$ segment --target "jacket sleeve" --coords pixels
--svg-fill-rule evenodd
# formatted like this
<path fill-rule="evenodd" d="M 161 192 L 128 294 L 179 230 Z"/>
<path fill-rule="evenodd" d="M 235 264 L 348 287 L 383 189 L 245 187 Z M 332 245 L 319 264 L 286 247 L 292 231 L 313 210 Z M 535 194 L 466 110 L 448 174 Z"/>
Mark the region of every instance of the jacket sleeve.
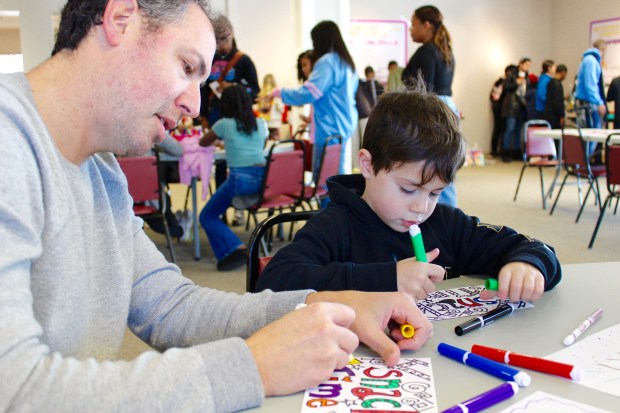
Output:
<path fill-rule="evenodd" d="M 249 56 L 244 54 L 239 60 L 236 65 L 236 68 L 239 74 L 236 74 L 236 81 L 246 87 L 253 101 L 257 98 L 260 88 L 256 70 L 255 66 L 253 62 Z"/>
<path fill-rule="evenodd" d="M 592 57 L 590 56 L 583 59 L 582 66 L 582 75 L 579 80 L 583 83 L 582 87 L 584 88 L 588 101 L 594 102 L 598 105 L 604 104 L 599 88 L 600 67 L 598 62 Z"/>
<path fill-rule="evenodd" d="M 308 80 L 300 87 L 296 89 L 283 88 L 281 91 L 281 97 L 283 102 L 288 105 L 300 106 L 308 103 L 312 103 L 321 98 L 334 84 L 334 69 L 329 55 L 325 55 L 317 61 L 312 71 Z"/>
<path fill-rule="evenodd" d="M 565 109 L 563 91 L 562 85 L 559 81 L 551 80 L 548 85 L 546 99 L 546 107 L 545 112 L 559 118 L 565 117 Z"/>
<path fill-rule="evenodd" d="M 350 240 L 353 233 L 350 228 L 344 227 L 343 223 L 348 221 L 329 208 L 326 211 L 309 221 L 296 235 L 294 241 L 277 252 L 259 278 L 257 284 L 257 290 L 271 289 L 277 291 L 311 288 L 315 290 L 344 290 L 351 289 L 365 291 L 396 291 L 396 261 L 361 264 L 353 263 L 347 258 L 351 256 Z"/>
<path fill-rule="evenodd" d="M 456 276 L 467 274 L 486 274 L 497 277 L 499 270 L 505 265 L 511 262 L 524 262 L 530 264 L 540 270 L 545 279 L 545 290 L 551 290 L 561 279 L 561 267 L 553 249 L 542 242 L 523 234 L 518 233 L 513 229 L 505 226 L 482 223 L 477 217 L 469 216 L 457 208 L 441 217 L 443 221 L 439 227 L 448 228 L 452 226 L 450 239 L 445 240 L 445 250 L 453 255 L 453 262 L 452 273 Z"/>

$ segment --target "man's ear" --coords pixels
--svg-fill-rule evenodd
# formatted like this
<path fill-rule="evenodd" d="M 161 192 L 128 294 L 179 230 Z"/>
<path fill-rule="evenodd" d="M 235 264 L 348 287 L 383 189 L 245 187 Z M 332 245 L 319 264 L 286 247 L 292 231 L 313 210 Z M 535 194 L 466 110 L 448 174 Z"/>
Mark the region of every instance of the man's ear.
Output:
<path fill-rule="evenodd" d="M 359 167 L 362 174 L 365 178 L 371 177 L 374 173 L 372 166 L 372 156 L 369 151 L 365 149 L 361 149 L 358 155 Z"/>
<path fill-rule="evenodd" d="M 106 40 L 112 46 L 116 46 L 120 44 L 126 32 L 128 27 L 132 22 L 136 22 L 140 17 L 138 13 L 138 8 L 136 0 L 109 0 L 104 11 L 102 22 L 102 25 Z"/>

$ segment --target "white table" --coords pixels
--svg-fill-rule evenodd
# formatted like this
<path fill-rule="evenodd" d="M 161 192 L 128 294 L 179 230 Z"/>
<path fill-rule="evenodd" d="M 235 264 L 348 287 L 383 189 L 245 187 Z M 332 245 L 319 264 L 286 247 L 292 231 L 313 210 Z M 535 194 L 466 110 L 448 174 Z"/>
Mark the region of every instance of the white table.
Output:
<path fill-rule="evenodd" d="M 620 130 L 608 129 L 600 129 L 582 128 L 581 131 L 583 139 L 587 141 L 600 143 L 604 143 L 608 136 L 613 133 L 620 133 Z M 532 130 L 531 134 L 534 136 L 546 137 L 550 137 L 556 140 L 561 140 L 562 136 L 562 129 L 553 129 L 537 128 Z M 571 135 L 578 136 L 579 134 L 577 129 L 569 128 L 564 129 L 564 133 Z M 612 138 L 612 141 L 620 143 L 620 136 Z"/>
<path fill-rule="evenodd" d="M 500 384 L 498 379 L 439 355 L 436 350 L 439 343 L 444 342 L 468 350 L 475 343 L 541 357 L 564 348 L 561 340 L 599 306 L 605 311 L 601 319 L 585 332 L 581 339 L 620 322 L 620 301 L 617 296 L 620 289 L 620 262 L 606 263 L 574 264 L 563 266 L 563 279 L 557 287 L 536 303 L 534 308 L 520 310 L 492 324 L 460 337 L 454 333 L 454 327 L 469 318 L 463 318 L 434 322 L 434 336 L 417 352 L 404 352 L 402 357 L 431 357 L 439 411 L 475 396 Z M 510 399 L 490 408 L 484 412 L 498 412 L 514 403 L 539 390 L 614 412 L 620 411 L 620 398 L 591 389 L 566 379 L 526 370 L 532 378 L 531 386 L 520 389 L 519 393 Z M 303 392 L 288 396 L 268 398 L 261 407 L 249 410 L 255 412 L 287 413 L 300 411 Z M 440 289 L 482 284 L 484 279 L 473 277 L 460 277 L 442 283 Z M 355 353 L 360 356 L 376 355 L 367 349 L 360 347 Z"/>

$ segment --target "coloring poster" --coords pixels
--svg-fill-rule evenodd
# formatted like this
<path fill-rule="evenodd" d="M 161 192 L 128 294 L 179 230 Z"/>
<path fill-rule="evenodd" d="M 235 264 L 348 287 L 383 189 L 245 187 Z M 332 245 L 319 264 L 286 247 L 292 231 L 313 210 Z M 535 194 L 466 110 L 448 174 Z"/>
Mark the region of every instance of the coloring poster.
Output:
<path fill-rule="evenodd" d="M 431 362 L 431 358 L 401 358 L 398 364 L 393 368 L 388 368 L 382 358 L 372 357 L 356 357 L 345 367 L 335 371 L 329 380 L 312 389 L 305 391 L 301 413 L 317 412 L 334 413 L 391 412 L 438 412 Z"/>
<path fill-rule="evenodd" d="M 502 300 L 497 299 L 487 300 L 481 300 L 479 296 L 480 292 L 485 289 L 483 284 L 478 286 L 470 286 L 436 291 L 431 293 L 423 300 L 418 301 L 417 305 L 430 321 L 436 321 L 455 318 L 473 316 L 478 316 L 496 308 Z M 512 302 L 505 300 L 513 305 L 517 309 L 535 307 L 526 301 L 516 301 Z"/>
<path fill-rule="evenodd" d="M 537 391 L 529 396 L 499 413 L 589 413 L 611 413 L 611 412 L 594 407 L 578 402 L 559 397 L 542 391 Z"/>
<path fill-rule="evenodd" d="M 585 370 L 584 379 L 576 383 L 620 397 L 620 323 L 595 334 L 578 339 L 574 344 L 544 358 L 579 366 Z"/>

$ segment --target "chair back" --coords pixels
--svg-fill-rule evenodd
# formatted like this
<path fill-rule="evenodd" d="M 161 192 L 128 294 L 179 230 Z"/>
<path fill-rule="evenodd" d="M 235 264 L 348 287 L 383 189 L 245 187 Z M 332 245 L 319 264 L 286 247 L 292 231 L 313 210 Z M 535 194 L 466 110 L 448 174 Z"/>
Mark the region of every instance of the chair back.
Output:
<path fill-rule="evenodd" d="M 524 150 L 524 155 L 526 158 L 539 157 L 547 157 L 553 159 L 557 158 L 557 153 L 555 144 L 553 138 L 549 137 L 534 136 L 533 133 L 538 129 L 551 129 L 551 125 L 545 120 L 531 120 L 526 122 L 523 128 Z"/>
<path fill-rule="evenodd" d="M 586 175 L 590 174 L 590 168 L 586 153 L 586 145 L 581 135 L 581 130 L 578 129 L 579 136 L 563 133 L 562 134 L 562 152 L 565 168 L 570 174 Z"/>
<path fill-rule="evenodd" d="M 258 279 L 264 268 L 272 257 L 259 257 L 261 246 L 261 242 L 266 234 L 275 226 L 282 223 L 291 222 L 307 221 L 321 212 L 317 210 L 308 210 L 310 211 L 291 212 L 274 215 L 269 217 L 257 225 L 252 234 L 248 242 L 248 256 L 246 277 L 246 291 L 251 292 L 256 292 L 256 284 Z"/>
<path fill-rule="evenodd" d="M 161 202 L 160 195 L 160 186 L 158 174 L 158 165 L 156 156 L 147 156 L 143 157 L 119 157 L 118 160 L 120 166 L 128 181 L 128 190 L 135 203 L 157 200 Z"/>
<path fill-rule="evenodd" d="M 342 145 L 342 139 L 340 135 L 334 135 L 327 138 L 321 157 L 317 172 L 315 178 L 315 188 L 326 185 L 326 180 L 330 177 L 338 174 Z"/>
<path fill-rule="evenodd" d="M 607 138 L 605 142 L 605 161 L 608 192 L 617 194 L 620 193 L 620 143 L 613 143 L 611 141 L 614 136 L 620 142 L 620 133 L 612 133 Z"/>
<path fill-rule="evenodd" d="M 270 148 L 267 159 L 263 181 L 262 194 L 259 205 L 266 199 L 284 194 L 291 195 L 298 199 L 303 199 L 304 191 L 304 169 L 305 151 L 303 146 L 299 146 L 291 150 L 285 151 L 279 151 L 277 147 L 289 143 L 294 144 L 295 140 L 283 140 L 276 143 Z"/>

